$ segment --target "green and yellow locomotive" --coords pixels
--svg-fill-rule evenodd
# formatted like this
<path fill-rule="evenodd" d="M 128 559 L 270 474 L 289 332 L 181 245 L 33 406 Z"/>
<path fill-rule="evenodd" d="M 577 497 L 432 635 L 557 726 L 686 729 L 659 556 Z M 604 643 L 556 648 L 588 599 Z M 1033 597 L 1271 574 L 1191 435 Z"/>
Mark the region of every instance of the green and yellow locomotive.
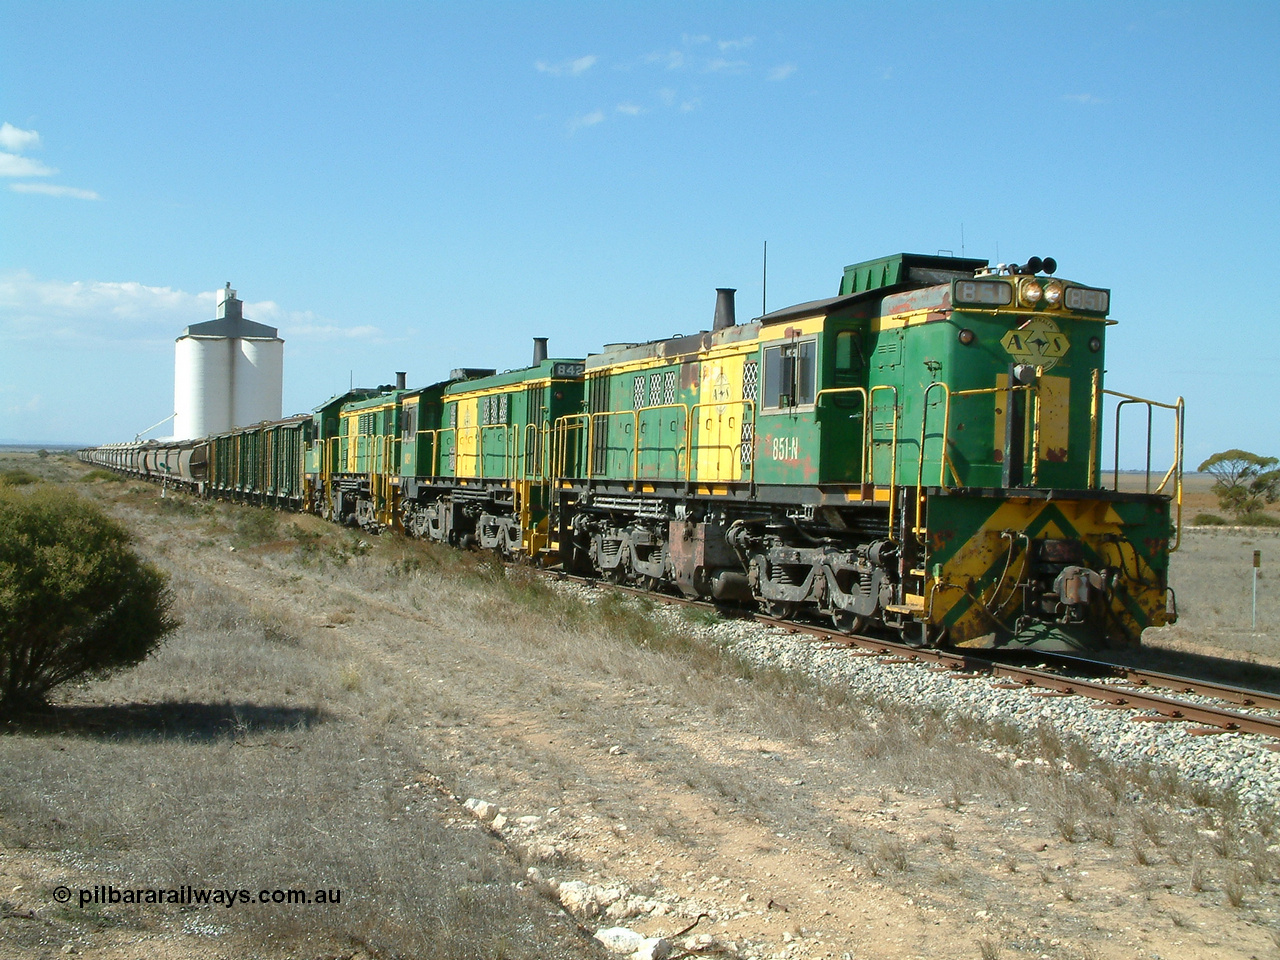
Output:
<path fill-rule="evenodd" d="M 847 267 L 837 296 L 776 311 L 741 326 L 733 322 L 732 291 L 721 291 L 712 331 L 699 335 L 611 348 L 586 360 L 586 410 L 557 424 L 557 444 L 576 451 L 580 470 L 557 475 L 555 508 L 572 534 L 558 546 L 568 566 L 598 571 L 612 580 L 671 586 L 690 596 L 756 601 L 776 616 L 821 614 L 850 632 L 881 623 L 920 643 L 1070 647 L 1137 643 L 1143 629 L 1173 619 L 1167 578 L 1172 498 L 1180 502 L 1181 401 L 1169 406 L 1177 433 L 1175 463 L 1152 493 L 1132 494 L 1102 489 L 1100 468 L 1104 346 L 1110 292 L 1040 275 L 1045 263 L 992 271 L 984 260 L 900 255 Z"/>
<path fill-rule="evenodd" d="M 406 389 L 402 374 L 396 386 L 376 391 L 360 391 L 334 398 L 315 411 L 315 438 L 306 457 L 311 509 L 335 521 L 355 523 L 374 531 L 394 526 L 410 535 L 463 546 L 547 559 L 553 534 L 549 505 L 553 423 L 582 408 L 582 359 L 547 359 L 544 340 L 538 340 L 532 366 L 500 374 L 491 369 L 454 369 L 449 379 L 421 389 Z"/>

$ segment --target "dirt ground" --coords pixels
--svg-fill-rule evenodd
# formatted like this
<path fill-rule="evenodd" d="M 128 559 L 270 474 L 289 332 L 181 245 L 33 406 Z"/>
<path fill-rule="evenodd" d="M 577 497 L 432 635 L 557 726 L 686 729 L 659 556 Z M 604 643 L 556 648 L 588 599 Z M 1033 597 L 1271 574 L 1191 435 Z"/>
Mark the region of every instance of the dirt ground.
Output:
<path fill-rule="evenodd" d="M 200 620 L 197 603 L 253 611 L 259 636 L 287 651 L 244 654 L 240 676 L 221 679 L 209 669 L 208 635 L 179 634 L 152 660 L 128 676 L 68 691 L 63 709 L 145 710 L 160 705 L 229 703 L 259 711 L 313 711 L 316 723 L 242 724 L 231 743 L 199 743 L 175 730 L 150 737 L 13 729 L 0 739 L 0 757 L 25 779 L 0 794 L 0 953 L 7 957 L 288 957 L 460 955 L 399 948 L 335 925 L 319 937 L 304 917 L 294 932 L 209 923 L 200 912 L 58 909 L 49 890 L 147 882 L 167 856 L 193 884 L 213 870 L 183 854 L 187 835 L 232 828 L 192 814 L 188 804 L 221 811 L 215 794 L 236 784 L 235 809 L 287 788 L 276 777 L 328 737 L 356 780 L 374 745 L 397 759 L 379 768 L 380 795 L 404 798 L 369 810 L 363 830 L 378 816 L 483 838 L 521 881 L 518 894 L 549 904 L 558 884 L 579 881 L 646 903 L 638 916 L 581 918 L 588 929 L 620 923 L 650 936 L 673 936 L 703 915 L 689 935 L 707 955 L 781 957 L 1249 958 L 1279 956 L 1274 835 L 1247 849 L 1210 810 L 1177 810 L 1129 792 L 1064 820 L 1062 802 L 1072 764 L 1025 756 L 1018 749 L 917 735 L 909 704 L 890 717 L 735 675 L 636 639 L 628 620 L 585 620 L 532 586 L 526 593 L 479 567 L 460 575 L 414 545 L 323 545 L 328 534 L 303 517 L 293 538 L 237 545 L 236 508 L 159 508 L 153 491 L 100 482 L 87 487 L 138 534 L 141 550 L 172 573 L 184 616 Z M 103 801 L 78 759 L 177 799 L 123 802 L 108 820 L 127 840 L 102 844 L 90 834 L 108 829 L 80 804 Z M 509 905 L 546 929 L 538 955 L 594 955 L 572 925 L 523 901 Z M 1188 590 L 1184 643 L 1210 643 L 1217 623 L 1238 618 L 1237 598 L 1214 607 Z M 1223 568 L 1222 557 L 1250 546 L 1232 539 L 1192 538 L 1184 557 Z M 494 803 L 509 824 L 483 829 L 462 804 L 469 797 Z M 218 771 L 194 799 L 175 783 L 189 762 Z M 343 842 L 332 859 L 376 864 L 384 849 Z M 272 836 L 266 823 L 261 843 L 288 848 L 316 837 Z M 148 828 L 155 817 L 187 820 L 186 832 Z M 1276 657 L 1249 632 L 1236 649 Z M 527 955 L 516 944 L 476 956 Z M 1266 638 L 1275 635 L 1275 599 L 1269 599 Z M 1080 787 L 1103 796 L 1105 783 Z"/>

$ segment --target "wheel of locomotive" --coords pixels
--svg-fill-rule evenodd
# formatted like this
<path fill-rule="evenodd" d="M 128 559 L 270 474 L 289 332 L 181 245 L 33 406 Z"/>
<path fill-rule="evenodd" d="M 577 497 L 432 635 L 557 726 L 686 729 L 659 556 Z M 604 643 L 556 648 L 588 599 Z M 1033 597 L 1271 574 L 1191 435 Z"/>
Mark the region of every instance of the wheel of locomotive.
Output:
<path fill-rule="evenodd" d="M 866 629 L 868 622 L 866 617 L 849 611 L 837 610 L 832 613 L 832 617 L 834 628 L 841 632 L 849 634 L 859 633 Z"/>
<path fill-rule="evenodd" d="M 798 608 L 797 602 L 763 599 L 760 603 L 762 612 L 767 616 L 776 619 L 791 619 Z"/>

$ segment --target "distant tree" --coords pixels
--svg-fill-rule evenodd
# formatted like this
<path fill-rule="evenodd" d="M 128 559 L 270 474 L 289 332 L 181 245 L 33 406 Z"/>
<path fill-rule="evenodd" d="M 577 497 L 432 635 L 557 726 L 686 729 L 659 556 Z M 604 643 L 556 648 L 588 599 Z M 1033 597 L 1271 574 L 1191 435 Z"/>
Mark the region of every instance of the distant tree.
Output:
<path fill-rule="evenodd" d="M 1215 454 L 1200 464 L 1198 471 L 1211 473 L 1215 478 L 1214 491 L 1222 508 L 1240 517 L 1261 512 L 1265 504 L 1275 503 L 1280 496 L 1280 470 L 1273 469 L 1280 461 L 1274 457 L 1264 457 L 1238 448 Z"/>
<path fill-rule="evenodd" d="M 49 450 L 41 448 L 37 452 L 37 457 L 41 459 L 46 459 L 49 455 Z"/>
<path fill-rule="evenodd" d="M 101 677 L 143 661 L 178 623 L 170 616 L 171 600 L 165 575 L 132 552 L 130 534 L 94 505 L 65 489 L 42 484 L 29 492 L 0 485 L 0 715 L 12 714 L 44 703 L 50 690 L 71 680 Z"/>

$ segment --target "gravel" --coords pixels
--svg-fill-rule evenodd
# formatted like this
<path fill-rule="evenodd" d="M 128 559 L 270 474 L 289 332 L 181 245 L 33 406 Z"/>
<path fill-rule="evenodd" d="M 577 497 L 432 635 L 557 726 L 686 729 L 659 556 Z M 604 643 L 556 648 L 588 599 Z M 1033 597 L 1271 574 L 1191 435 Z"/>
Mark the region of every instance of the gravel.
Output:
<path fill-rule="evenodd" d="M 1092 708 L 1093 701 L 1080 697 L 1044 697 L 1027 690 L 998 689 L 981 679 L 960 680 L 918 664 L 882 664 L 875 658 L 829 649 L 785 631 L 744 619 L 721 619 L 705 624 L 688 619 L 679 607 L 659 605 L 653 615 L 697 637 L 719 645 L 755 667 L 776 669 L 805 676 L 821 684 L 850 688 L 856 694 L 879 703 L 906 702 L 930 706 L 950 716 L 966 716 L 977 721 L 1011 724 L 1031 734 L 1050 729 L 1063 741 L 1077 741 L 1098 757 L 1123 765 L 1170 769 L 1182 780 L 1200 783 L 1239 799 L 1244 817 L 1253 822 L 1280 819 L 1280 753 L 1267 747 L 1275 741 L 1254 734 L 1195 735 L 1188 724 L 1177 722 L 1134 722 L 1135 711 Z M 604 594 L 601 590 L 561 582 L 559 586 L 589 601 Z M 1215 704 L 1211 698 L 1184 696 L 1180 698 Z M 1070 762 L 1058 760 L 1060 764 L 1070 771 Z"/>

